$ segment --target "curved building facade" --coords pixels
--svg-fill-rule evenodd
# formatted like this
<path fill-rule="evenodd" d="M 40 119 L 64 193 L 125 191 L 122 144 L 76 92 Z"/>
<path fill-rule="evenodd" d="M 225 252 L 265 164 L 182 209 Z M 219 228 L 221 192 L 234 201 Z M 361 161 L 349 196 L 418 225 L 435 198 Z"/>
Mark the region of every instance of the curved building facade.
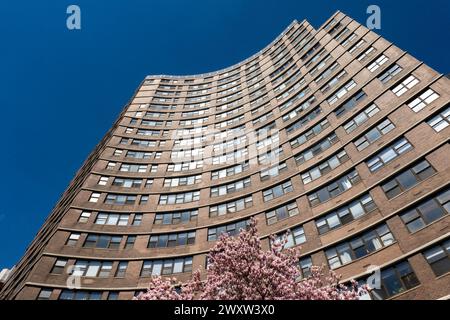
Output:
<path fill-rule="evenodd" d="M 288 246 L 299 248 L 301 272 L 307 277 L 310 265 L 324 265 L 342 275 L 343 280 L 368 278 L 373 268 L 380 268 L 381 286 L 371 297 L 378 299 L 442 299 L 450 295 L 450 80 L 339 11 L 316 31 L 307 21 L 293 23 L 266 48 L 243 62 L 221 71 L 193 76 L 147 76 L 110 130 L 85 162 L 0 291 L 2 299 L 129 299 L 146 288 L 151 275 L 175 276 L 182 281 L 190 278 L 192 271 L 199 268 L 205 273 L 207 253 L 221 232 L 236 233 L 252 217 L 256 217 L 264 247 L 269 248 L 269 234 L 283 234 L 290 229 Z"/>

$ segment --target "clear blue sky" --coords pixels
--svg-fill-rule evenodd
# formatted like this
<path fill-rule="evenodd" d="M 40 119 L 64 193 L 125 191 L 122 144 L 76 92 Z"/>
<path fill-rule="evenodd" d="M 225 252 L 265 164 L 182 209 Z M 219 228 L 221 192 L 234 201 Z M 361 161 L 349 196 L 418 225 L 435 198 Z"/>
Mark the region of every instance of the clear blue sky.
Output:
<path fill-rule="evenodd" d="M 378 4 L 382 10 L 382 35 L 441 72 L 450 74 L 450 0 L 413 1 L 395 0 L 384 1 L 348 0 L 277 1 L 215 0 L 204 1 L 160 0 L 70 0 L 51 0 L 29 1 L 15 0 L 0 2 L 0 87 L 1 127 L 3 136 L 0 160 L 3 181 L 0 185 L 0 267 L 11 267 L 19 259 L 83 161 L 109 128 L 140 82 L 148 74 L 192 74 L 212 71 L 234 64 L 260 50 L 279 34 L 294 18 L 300 21 L 305 18 L 317 28 L 338 9 L 362 23 L 366 21 L 366 9 L 369 4 Z M 66 7 L 71 4 L 80 5 L 82 13 L 82 31 L 69 31 L 66 27 Z"/>

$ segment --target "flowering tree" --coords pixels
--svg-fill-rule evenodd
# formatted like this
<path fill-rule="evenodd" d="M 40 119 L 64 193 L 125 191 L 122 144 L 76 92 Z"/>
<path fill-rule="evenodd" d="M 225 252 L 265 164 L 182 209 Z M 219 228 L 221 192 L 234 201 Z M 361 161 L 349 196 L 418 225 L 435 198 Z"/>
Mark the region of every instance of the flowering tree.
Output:
<path fill-rule="evenodd" d="M 349 300 L 358 299 L 358 289 L 355 282 L 348 287 L 339 283 L 339 277 L 332 271 L 326 276 L 323 271 L 323 267 L 312 267 L 310 276 L 305 279 L 299 281 L 301 276 L 298 264 L 298 255 L 295 249 L 282 249 L 287 240 L 273 241 L 270 251 L 262 251 L 260 239 L 257 234 L 256 220 L 252 218 L 248 229 L 241 231 L 237 237 L 231 237 L 226 234 L 222 234 L 214 247 L 210 250 L 208 267 L 206 279 L 200 280 L 200 271 L 195 271 L 191 280 L 179 286 L 175 279 L 168 279 L 164 280 L 160 277 L 152 278 L 149 287 L 145 293 L 141 293 L 135 300 L 158 300 L 162 299 L 177 300 L 190 300 L 194 299 L 213 300 Z"/>

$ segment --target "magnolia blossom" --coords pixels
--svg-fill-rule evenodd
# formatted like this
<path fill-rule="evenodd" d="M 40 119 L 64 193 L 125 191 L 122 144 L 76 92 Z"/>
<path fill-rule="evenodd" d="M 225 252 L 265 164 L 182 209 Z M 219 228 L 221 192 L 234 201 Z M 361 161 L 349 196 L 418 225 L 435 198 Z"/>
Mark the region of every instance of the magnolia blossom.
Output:
<path fill-rule="evenodd" d="M 266 251 L 262 250 L 260 240 L 257 233 L 256 220 L 252 217 L 248 230 L 242 230 L 238 236 L 232 238 L 227 234 L 222 234 L 216 244 L 210 251 L 208 258 L 208 267 L 205 279 L 201 279 L 200 271 L 195 271 L 191 280 L 183 284 L 179 284 L 175 279 L 163 279 L 159 276 L 152 279 L 146 292 L 142 293 L 134 299 L 141 300 L 192 300 L 196 299 L 205 300 L 356 300 L 361 292 L 365 292 L 366 288 L 358 288 L 354 281 L 348 286 L 339 283 L 340 277 L 332 271 L 328 274 L 324 275 L 324 267 L 311 267 L 311 273 L 307 278 L 300 280 L 299 258 L 296 249 L 283 249 L 286 239 L 279 241 L 273 241 L 270 250 Z"/>

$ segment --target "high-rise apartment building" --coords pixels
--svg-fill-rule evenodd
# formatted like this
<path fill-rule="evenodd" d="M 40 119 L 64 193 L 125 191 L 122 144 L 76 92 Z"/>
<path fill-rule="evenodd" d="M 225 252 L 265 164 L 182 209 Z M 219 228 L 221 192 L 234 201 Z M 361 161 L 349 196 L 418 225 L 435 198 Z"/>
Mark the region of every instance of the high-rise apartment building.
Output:
<path fill-rule="evenodd" d="M 190 278 L 192 271 L 199 268 L 205 273 L 207 253 L 221 232 L 236 234 L 252 216 L 256 218 L 264 247 L 269 248 L 269 234 L 283 234 L 290 229 L 287 246 L 299 247 L 301 271 L 306 277 L 311 265 L 324 265 L 342 275 L 343 281 L 355 278 L 362 281 L 370 275 L 372 266 L 380 267 L 381 287 L 372 293 L 372 298 L 393 299 L 441 299 L 450 296 L 450 80 L 344 14 L 338 11 L 317 31 L 306 21 L 293 23 L 266 48 L 241 63 L 220 71 L 193 76 L 147 76 L 111 129 L 87 159 L 7 280 L 0 294 L 1 299 L 129 299 L 146 288 L 152 275 L 174 276 L 183 281 Z"/>

